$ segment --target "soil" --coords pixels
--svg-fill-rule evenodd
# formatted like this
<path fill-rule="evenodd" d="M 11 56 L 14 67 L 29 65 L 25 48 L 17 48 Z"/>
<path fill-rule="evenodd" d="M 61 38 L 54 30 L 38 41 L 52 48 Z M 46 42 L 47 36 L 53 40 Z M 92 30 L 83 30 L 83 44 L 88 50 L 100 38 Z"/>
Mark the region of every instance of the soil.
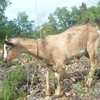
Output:
<path fill-rule="evenodd" d="M 45 79 L 45 75 L 46 69 L 45 64 L 41 61 L 35 58 L 28 57 L 26 54 L 22 54 L 24 55 L 19 55 L 21 56 L 17 59 L 19 63 L 19 64 L 23 66 L 25 70 L 25 74 L 23 80 L 21 82 L 25 84 L 20 84 L 19 88 L 18 86 L 18 91 L 24 91 L 26 95 L 24 100 L 100 100 L 100 68 L 98 67 L 95 74 L 95 76 L 97 76 L 94 80 L 93 85 L 91 88 L 85 87 L 85 83 L 90 69 L 90 62 L 88 58 L 82 57 L 77 63 L 77 60 L 75 59 L 71 61 L 70 62 L 65 64 L 63 67 L 61 80 L 62 88 L 64 92 L 63 96 L 59 97 L 55 97 L 54 94 L 57 85 L 57 81 L 54 76 L 54 73 L 51 69 L 50 79 L 50 83 L 52 90 L 51 89 L 52 96 L 45 96 L 46 83 Z M 0 68 L 0 79 L 2 82 L 3 76 L 4 73 L 5 75 L 5 71 L 11 70 L 12 68 L 16 67 L 14 63 L 7 64 L 5 68 L 4 66 L 6 65 L 0 62 L 1 63 Z M 99 66 L 100 61 L 99 60 L 100 56 L 99 52 L 96 56 L 96 62 L 98 65 Z M 0 54 L 1 56 L 1 51 Z M 32 79 L 33 77 L 33 81 Z"/>

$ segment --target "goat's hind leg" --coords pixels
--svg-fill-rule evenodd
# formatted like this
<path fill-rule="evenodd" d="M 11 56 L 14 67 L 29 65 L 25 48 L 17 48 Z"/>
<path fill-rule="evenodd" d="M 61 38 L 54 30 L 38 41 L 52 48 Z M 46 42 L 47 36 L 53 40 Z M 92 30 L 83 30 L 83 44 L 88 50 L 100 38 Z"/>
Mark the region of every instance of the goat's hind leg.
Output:
<path fill-rule="evenodd" d="M 62 96 L 63 94 L 63 92 L 61 88 L 60 79 L 60 74 L 56 72 L 55 73 L 55 77 L 56 77 L 58 82 L 57 85 L 57 89 L 55 91 L 55 96 L 58 97 Z"/>
<path fill-rule="evenodd" d="M 94 51 L 92 47 L 90 50 L 90 47 L 88 51 L 91 64 L 91 68 L 89 74 L 86 84 L 86 86 L 91 87 L 92 85 L 95 72 L 96 68 L 95 67 L 95 49 Z"/>
<path fill-rule="evenodd" d="M 61 76 L 62 66 L 57 66 L 57 72 L 55 72 L 55 76 L 57 79 L 57 89 L 55 91 L 55 96 L 58 97 L 62 96 L 63 95 L 63 91 L 61 87 L 60 78 Z"/>
<path fill-rule="evenodd" d="M 47 71 L 45 75 L 46 79 L 46 84 L 47 86 L 45 94 L 46 96 L 50 96 L 51 95 L 50 86 L 50 81 L 49 76 L 50 78 L 50 72 L 48 67 L 47 66 Z"/>

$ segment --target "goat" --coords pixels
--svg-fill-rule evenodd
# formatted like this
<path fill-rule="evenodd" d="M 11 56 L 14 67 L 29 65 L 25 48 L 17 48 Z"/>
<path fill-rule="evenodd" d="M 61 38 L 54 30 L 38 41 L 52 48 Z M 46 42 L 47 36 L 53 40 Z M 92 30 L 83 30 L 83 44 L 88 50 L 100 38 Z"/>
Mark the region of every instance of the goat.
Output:
<path fill-rule="evenodd" d="M 50 74 L 49 69 L 49 65 L 51 65 L 56 69 L 55 74 L 56 79 L 57 77 L 57 88 L 55 91 L 55 95 L 57 96 L 61 96 L 63 95 L 63 91 L 60 83 L 61 73 L 63 64 L 76 57 L 77 58 L 79 58 L 83 56 L 84 55 L 89 58 L 91 63 L 91 67 L 89 75 L 92 76 L 94 75 L 96 69 L 95 68 L 95 55 L 98 42 L 99 38 L 99 34 L 97 28 L 96 28 L 89 24 L 85 24 L 83 25 L 76 25 L 71 27 L 65 31 L 60 34 L 52 35 L 50 35 L 44 38 L 33 39 L 25 38 L 19 38 L 21 37 L 13 38 L 6 38 L 4 42 L 3 51 L 3 62 L 7 63 L 7 62 L 11 61 L 15 58 L 16 58 L 18 54 L 23 53 L 27 53 L 32 55 L 40 59 L 44 59 L 44 60 L 47 65 L 46 81 L 47 89 L 46 87 L 46 92 L 45 94 L 49 96 L 51 95 L 51 89 L 49 79 Z M 87 86 L 91 87 L 93 79 L 94 78 L 88 78 L 86 84 Z"/>

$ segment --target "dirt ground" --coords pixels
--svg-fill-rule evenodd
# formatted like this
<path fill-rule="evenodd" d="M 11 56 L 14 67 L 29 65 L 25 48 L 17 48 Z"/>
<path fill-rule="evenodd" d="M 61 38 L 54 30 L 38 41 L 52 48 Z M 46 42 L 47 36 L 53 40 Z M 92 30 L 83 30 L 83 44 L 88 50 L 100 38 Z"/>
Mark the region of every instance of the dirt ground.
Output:
<path fill-rule="evenodd" d="M 26 92 L 27 96 L 26 94 L 25 100 L 100 100 L 100 69 L 98 66 L 96 73 L 94 74 L 98 77 L 95 78 L 93 86 L 90 88 L 85 87 L 85 83 L 90 69 L 90 62 L 87 58 L 83 57 L 78 62 L 74 59 L 75 60 L 70 61 L 70 63 L 63 66 L 63 68 L 61 82 L 64 93 L 64 95 L 63 96 L 58 98 L 53 95 L 56 88 L 57 82 L 57 81 L 54 76 L 54 72 L 51 71 L 50 80 L 50 84 L 52 88 L 52 96 L 48 97 L 45 96 L 45 90 L 46 86 L 45 75 L 46 70 L 44 66 L 46 65 L 41 61 L 34 58 L 35 59 L 33 59 L 26 57 L 28 55 L 24 55 L 20 57 L 19 56 L 18 61 L 19 63 L 24 66 L 26 72 L 24 73 L 28 73 L 30 74 L 26 74 L 26 76 L 24 80 L 25 81 L 24 84 L 23 83 L 21 87 L 20 85 L 19 92 L 22 89 Z M 100 54 L 97 54 L 96 57 L 96 62 L 100 67 L 100 60 L 99 62 Z M 31 80 L 27 80 L 27 77 L 31 77 L 32 75 L 35 79 L 34 82 Z M 12 67 L 12 63 L 10 66 L 9 64 L 9 69 L 13 68 Z M 0 67 L 4 67 L 3 66 L 2 62 Z M 0 52 L 0 56 L 2 52 L 2 50 L 1 49 Z M 32 62 L 34 63 L 29 63 Z M 24 86 L 24 90 L 23 88 Z"/>

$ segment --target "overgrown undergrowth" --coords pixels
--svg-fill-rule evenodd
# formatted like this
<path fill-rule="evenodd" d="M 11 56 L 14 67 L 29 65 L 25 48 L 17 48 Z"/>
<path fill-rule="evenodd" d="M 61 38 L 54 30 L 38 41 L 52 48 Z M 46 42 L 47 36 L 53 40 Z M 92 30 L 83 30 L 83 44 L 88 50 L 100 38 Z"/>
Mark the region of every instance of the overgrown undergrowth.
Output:
<path fill-rule="evenodd" d="M 21 65 L 16 64 L 16 68 L 12 69 L 11 71 L 7 72 L 3 81 L 1 82 L 0 87 L 0 100 L 19 100 L 21 99 L 17 97 L 21 97 L 19 96 L 22 95 L 22 93 L 17 94 L 19 93 L 17 93 L 17 88 L 23 78 L 23 76 L 24 72 L 23 67 L 19 66 Z M 19 99 L 16 99 L 17 98 Z"/>

